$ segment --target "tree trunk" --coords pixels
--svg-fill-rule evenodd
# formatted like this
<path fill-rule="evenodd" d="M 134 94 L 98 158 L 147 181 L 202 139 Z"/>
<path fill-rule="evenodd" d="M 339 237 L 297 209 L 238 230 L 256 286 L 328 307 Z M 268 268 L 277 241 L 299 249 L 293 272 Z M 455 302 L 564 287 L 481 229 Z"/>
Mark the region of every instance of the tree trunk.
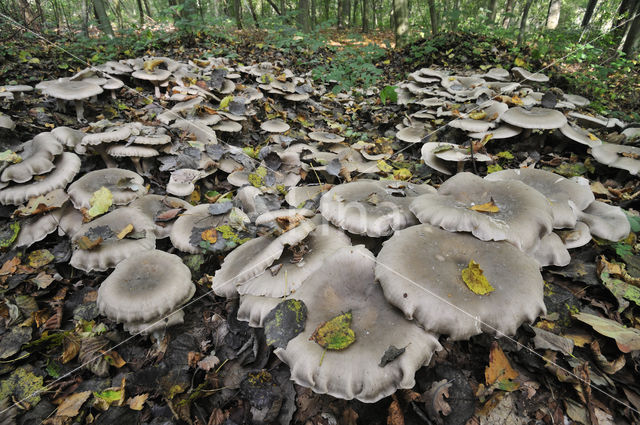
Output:
<path fill-rule="evenodd" d="M 115 35 L 112 28 L 111 23 L 107 14 L 104 0 L 93 0 L 93 4 L 95 13 L 99 23 L 100 28 L 104 34 L 108 36 L 109 38 L 113 38 Z"/>
<path fill-rule="evenodd" d="M 497 14 L 497 0 L 489 0 L 489 7 L 488 5 L 489 13 L 489 23 L 494 25 Z"/>
<path fill-rule="evenodd" d="M 137 0 L 137 5 L 139 16 L 139 25 L 142 27 L 144 24 L 144 12 L 143 7 L 142 0 Z"/>
<path fill-rule="evenodd" d="M 344 4 L 345 0 L 337 0 L 337 10 L 336 14 L 337 28 L 341 30 L 344 26 L 344 15 L 343 17 Z"/>
<path fill-rule="evenodd" d="M 236 22 L 236 26 L 238 29 L 242 29 L 242 25 L 241 6 L 241 0 L 233 0 L 233 13 L 234 19 Z"/>
<path fill-rule="evenodd" d="M 310 19 L 311 27 L 312 29 L 316 27 L 317 23 L 317 0 L 311 0 L 310 11 Z"/>
<path fill-rule="evenodd" d="M 395 36 L 396 48 L 403 47 L 406 38 L 406 34 L 408 30 L 408 5 L 407 0 L 393 0 L 394 31 Z"/>
<path fill-rule="evenodd" d="M 253 2 L 253 0 L 247 0 L 248 2 L 249 9 L 255 24 L 256 28 L 259 28 L 259 22 L 256 13 L 255 8 Z"/>
<path fill-rule="evenodd" d="M 343 0 L 343 9 L 344 7 L 343 13 L 345 20 L 345 24 L 347 27 L 351 26 L 350 18 L 351 12 L 351 0 Z"/>
<path fill-rule="evenodd" d="M 33 29 L 36 31 L 39 31 L 38 24 L 29 4 L 27 0 L 19 0 L 20 13 L 22 17 L 24 25 L 28 28 Z"/>
<path fill-rule="evenodd" d="M 152 18 L 152 15 L 150 7 L 148 0 L 144 0 L 143 3 L 145 7 L 146 13 L 149 18 Z"/>
<path fill-rule="evenodd" d="M 521 46 L 524 41 L 525 34 L 527 29 L 527 23 L 529 11 L 532 4 L 534 0 L 527 0 L 524 6 L 517 40 L 517 46 Z"/>
<path fill-rule="evenodd" d="M 511 21 L 511 15 L 513 12 L 514 4 L 514 0 L 507 0 L 507 2 L 505 8 L 505 15 L 502 22 L 502 26 L 504 29 L 508 29 L 510 25 Z"/>
<path fill-rule="evenodd" d="M 561 9 L 561 0 L 550 0 L 547 18 L 546 25 L 547 30 L 553 30 L 557 28 L 559 22 Z"/>
<path fill-rule="evenodd" d="M 88 0 L 81 0 L 81 15 L 82 13 L 81 19 L 82 17 L 81 26 L 82 32 L 85 37 L 89 37 L 88 28 L 88 21 L 89 11 Z M 68 16 L 67 19 L 68 21 Z"/>
<path fill-rule="evenodd" d="M 630 15 L 636 17 L 628 23 L 628 29 L 625 37 L 622 44 L 622 50 L 626 55 L 628 59 L 633 59 L 633 55 L 637 53 L 640 42 L 640 2 L 637 2 L 634 9 Z"/>
<path fill-rule="evenodd" d="M 585 29 L 589 24 L 591 20 L 593 14 L 595 10 L 597 4 L 597 0 L 589 0 L 583 19 L 581 26 Z"/>
<path fill-rule="evenodd" d="M 366 34 L 369 30 L 369 26 L 367 14 L 368 2 L 367 0 L 362 0 L 362 32 Z"/>
<path fill-rule="evenodd" d="M 438 18 L 437 11 L 435 3 L 435 0 L 428 0 L 428 4 L 430 16 L 431 26 L 431 31 L 433 36 L 437 35 L 438 31 Z"/>
<path fill-rule="evenodd" d="M 309 6 L 309 0 L 298 0 L 298 12 L 297 17 L 298 25 L 301 30 L 306 33 L 310 32 Z"/>
<path fill-rule="evenodd" d="M 273 1 L 274 0 L 267 0 L 267 1 L 278 15 L 282 15 L 282 12 L 278 7 Z"/>
<path fill-rule="evenodd" d="M 39 0 L 35 0 L 36 8 L 36 10 L 38 15 L 36 19 L 39 24 L 38 23 L 39 28 L 43 28 L 41 27 L 44 26 L 45 22 L 45 18 L 43 10 L 41 5 L 41 1 Z"/>
<path fill-rule="evenodd" d="M 324 21 L 329 20 L 330 6 L 330 0 L 324 0 Z"/>

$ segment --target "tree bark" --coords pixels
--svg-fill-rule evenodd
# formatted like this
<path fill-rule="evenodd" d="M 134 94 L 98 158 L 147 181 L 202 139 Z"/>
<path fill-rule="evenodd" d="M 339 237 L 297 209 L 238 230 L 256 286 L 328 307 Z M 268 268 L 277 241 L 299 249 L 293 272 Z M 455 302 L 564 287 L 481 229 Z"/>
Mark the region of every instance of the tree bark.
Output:
<path fill-rule="evenodd" d="M 497 0 L 489 0 L 489 4 L 488 8 L 489 12 L 489 22 L 490 24 L 494 24 L 496 19 L 497 13 Z"/>
<path fill-rule="evenodd" d="M 633 59 L 634 54 L 637 54 L 640 43 L 640 2 L 637 2 L 634 9 L 630 15 L 636 17 L 626 25 L 628 25 L 628 30 L 622 44 L 622 50 L 628 58 Z"/>
<path fill-rule="evenodd" d="M 550 0 L 547 18 L 546 23 L 546 28 L 549 30 L 553 30 L 557 28 L 559 22 L 561 9 L 561 0 Z"/>
<path fill-rule="evenodd" d="M 502 22 L 502 26 L 504 29 L 508 29 L 510 25 L 511 21 L 511 15 L 513 12 L 514 4 L 514 0 L 507 0 L 507 2 L 505 8 L 505 15 Z"/>
<path fill-rule="evenodd" d="M 520 26 L 517 41 L 517 46 L 521 46 L 524 41 L 524 38 L 526 33 L 528 16 L 530 8 L 534 0 L 527 0 L 524 6 Z"/>
<path fill-rule="evenodd" d="M 406 34 L 408 30 L 408 5 L 407 0 L 393 0 L 394 31 L 395 36 L 396 48 L 403 47 L 406 38 Z"/>
<path fill-rule="evenodd" d="M 148 0 L 143 0 L 143 3 L 145 7 L 146 13 L 149 18 L 152 18 L 152 15 L 150 7 Z"/>
<path fill-rule="evenodd" d="M 233 15 L 236 22 L 236 26 L 238 29 L 242 29 L 241 5 L 241 0 L 233 0 Z"/>
<path fill-rule="evenodd" d="M 595 10 L 597 4 L 597 0 L 589 0 L 583 19 L 581 26 L 584 28 L 588 26 L 591 20 L 593 14 Z"/>
<path fill-rule="evenodd" d="M 431 26 L 431 31 L 433 36 L 437 35 L 439 29 L 438 26 L 438 16 L 436 7 L 435 2 L 435 0 L 428 0 L 428 4 L 430 16 Z"/>
<path fill-rule="evenodd" d="M 142 26 L 143 26 L 144 22 L 144 12 L 143 7 L 142 0 L 138 0 L 136 1 L 139 15 L 139 25 Z"/>
<path fill-rule="evenodd" d="M 310 32 L 310 27 L 309 4 L 309 0 L 298 0 L 298 10 L 297 19 L 299 27 L 302 31 L 306 33 Z"/>
<path fill-rule="evenodd" d="M 278 7 L 273 1 L 274 0 L 267 0 L 267 1 L 273 9 L 278 15 L 282 15 L 282 12 Z"/>
<path fill-rule="evenodd" d="M 104 0 L 93 0 L 93 4 L 95 13 L 99 23 L 100 28 L 104 34 L 111 38 L 115 37 L 111 23 L 107 14 Z"/>
<path fill-rule="evenodd" d="M 89 11 L 88 0 L 81 0 L 81 25 L 82 33 L 85 37 L 89 37 L 88 30 L 88 21 Z M 67 20 L 68 22 L 68 18 L 67 16 Z"/>
<path fill-rule="evenodd" d="M 253 20 L 255 24 L 256 28 L 258 28 L 260 27 L 253 2 L 253 0 L 247 0 L 250 12 Z"/>
<path fill-rule="evenodd" d="M 343 0 L 343 15 L 345 19 L 345 24 L 348 28 L 351 24 L 350 20 L 351 10 L 351 1 L 349 0 Z"/>
<path fill-rule="evenodd" d="M 369 26 L 367 14 L 368 5 L 368 1 L 366 0 L 362 0 L 362 32 L 366 34 L 369 30 Z"/>

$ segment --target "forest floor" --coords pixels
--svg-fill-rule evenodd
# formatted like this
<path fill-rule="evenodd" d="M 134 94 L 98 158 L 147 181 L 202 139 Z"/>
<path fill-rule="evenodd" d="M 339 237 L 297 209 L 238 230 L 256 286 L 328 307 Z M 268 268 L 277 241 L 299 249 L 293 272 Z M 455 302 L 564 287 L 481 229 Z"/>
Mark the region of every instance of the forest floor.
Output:
<path fill-rule="evenodd" d="M 640 231 L 640 182 L 628 173 L 594 163 L 583 145 L 552 145 L 549 137 L 544 145 L 524 139 L 507 146 L 496 140 L 496 149 L 513 153 L 500 164 L 509 169 L 533 158 L 551 172 L 588 178 L 598 199 L 629 210 L 633 232 L 622 242 L 595 240 L 573 251 L 570 266 L 544 268 L 546 315 L 531 325 L 522 325 L 513 339 L 480 335 L 463 342 L 441 341 L 444 349 L 416 374 L 416 385 L 370 405 L 316 394 L 289 381 L 289 369 L 266 344 L 263 332 L 236 320 L 237 301 L 216 297 L 209 292 L 207 276 L 213 275 L 222 259 L 209 253 L 192 270 L 197 286 L 196 301 L 187 308 L 184 324 L 169 328 L 164 339 L 156 342 L 141 336 L 131 338 L 120 326 L 97 314 L 97 289 L 108 273 L 82 273 L 68 265 L 72 248 L 68 239 L 53 234 L 29 249 L 0 251 L 0 365 L 1 423 L 44 424 L 91 423 L 95 424 L 178 423 L 217 425 L 268 423 L 317 425 L 506 424 L 632 424 L 640 422 L 640 306 L 640 260 L 637 236 Z M 86 51 L 73 42 L 63 43 L 66 50 L 94 64 L 142 53 L 184 60 L 227 54 L 237 63 L 279 62 L 299 75 L 321 67 L 340 76 L 359 70 L 370 75 L 353 76 L 353 85 L 374 80 L 377 87 L 396 84 L 413 70 L 433 65 L 456 71 L 478 70 L 499 64 L 507 68 L 522 62 L 535 70 L 550 65 L 551 85 L 590 98 L 591 86 L 575 92 L 576 81 L 564 74 L 568 69 L 588 75 L 588 64 L 549 63 L 530 59 L 528 48 L 513 51 L 511 44 L 471 34 L 446 34 L 428 44 L 419 41 L 399 51 L 388 48 L 390 33 L 359 40 L 344 32 L 331 37 L 331 45 L 310 48 L 275 35 L 266 45 L 264 32 L 246 31 L 216 41 L 197 34 L 187 47 L 176 38 L 144 50 L 99 44 Z M 56 47 L 26 37 L 1 47 L 0 84 L 29 84 L 64 76 L 85 67 Z M 402 107 L 382 104 L 379 98 L 351 93 L 349 104 L 331 103 L 332 118 L 353 141 L 364 135 L 379 140 L 405 117 Z M 16 132 L 0 132 L 0 144 L 28 140 L 38 133 L 62 125 L 78 126 L 73 118 L 53 110 L 53 104 L 35 93 L 13 103 L 0 103 L 0 110 L 18 122 Z M 640 73 L 623 75 L 613 72 L 607 86 L 611 91 L 597 103 L 599 109 L 619 118 L 637 118 L 640 113 Z M 89 121 L 105 117 L 114 120 L 137 120 L 147 103 L 146 98 L 123 92 L 118 101 L 87 110 Z M 411 181 L 441 183 L 443 176 L 424 170 L 418 149 L 408 149 L 392 166 L 409 169 Z M 301 124 L 325 120 L 312 107 L 295 111 Z M 359 49 L 376 49 L 375 71 L 358 60 Z M 153 171 L 151 187 L 162 194 L 168 173 Z M 611 319 L 589 326 L 574 317 L 579 312 Z M 14 209 L 0 206 L 0 227 L 6 231 Z M 83 164 L 83 172 L 103 166 L 93 157 Z M 598 137 L 613 141 L 618 133 L 603 131 Z M 158 239 L 158 249 L 171 250 L 171 243 Z M 343 52 L 338 70 L 332 65 Z M 397 142 L 388 141 L 392 149 L 399 150 Z M 90 356 L 98 348 L 101 356 Z"/>

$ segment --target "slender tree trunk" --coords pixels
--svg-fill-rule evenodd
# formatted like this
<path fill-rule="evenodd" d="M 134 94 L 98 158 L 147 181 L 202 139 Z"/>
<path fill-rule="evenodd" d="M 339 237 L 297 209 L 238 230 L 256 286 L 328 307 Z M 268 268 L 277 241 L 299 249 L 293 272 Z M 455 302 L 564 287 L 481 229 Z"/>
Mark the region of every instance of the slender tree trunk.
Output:
<path fill-rule="evenodd" d="M 452 9 L 448 16 L 451 16 L 451 30 L 456 31 L 458 27 L 460 14 L 460 0 L 455 0 L 452 6 Z M 446 3 L 444 4 L 448 4 L 450 3 Z"/>
<path fill-rule="evenodd" d="M 236 22 L 236 26 L 238 29 L 242 29 L 242 25 L 241 6 L 241 0 L 233 0 L 233 15 Z"/>
<path fill-rule="evenodd" d="M 38 14 L 37 20 L 39 23 L 39 27 L 41 28 L 44 26 L 45 22 L 45 16 L 41 5 L 41 1 L 39 0 L 35 0 L 37 14 Z"/>
<path fill-rule="evenodd" d="M 351 16 L 351 0 L 343 0 L 344 8 L 343 14 L 345 19 L 345 24 L 347 27 L 351 26 L 350 18 Z"/>
<path fill-rule="evenodd" d="M 596 7 L 597 3 L 598 0 L 589 0 L 583 19 L 581 26 L 585 29 L 589 24 Z"/>
<path fill-rule="evenodd" d="M 114 6 L 113 10 L 116 16 L 117 23 L 117 27 L 119 31 L 123 28 L 122 7 L 121 0 L 114 0 Z"/>
<path fill-rule="evenodd" d="M 557 28 L 559 22 L 561 9 L 561 0 L 550 0 L 547 18 L 546 23 L 546 28 L 549 30 L 553 30 Z"/>
<path fill-rule="evenodd" d="M 142 27 L 144 24 L 144 12 L 143 7 L 142 0 L 138 0 L 136 1 L 138 10 L 139 18 L 139 25 Z"/>
<path fill-rule="evenodd" d="M 253 2 L 253 0 L 247 0 L 248 2 L 249 9 L 255 24 L 256 28 L 258 28 L 260 27 Z"/>
<path fill-rule="evenodd" d="M 281 15 L 285 15 L 286 13 L 286 4 L 285 0 L 280 0 L 280 7 Z"/>
<path fill-rule="evenodd" d="M 36 17 L 33 12 L 27 0 L 19 0 L 20 13 L 22 17 L 24 25 L 28 28 L 33 29 L 39 32 L 38 23 Z"/>
<path fill-rule="evenodd" d="M 517 41 L 517 46 L 521 46 L 524 41 L 524 38 L 526 33 L 528 16 L 530 8 L 534 0 L 526 0 L 523 10 Z"/>
<path fill-rule="evenodd" d="M 341 30 L 344 26 L 344 18 L 343 14 L 344 8 L 344 4 L 345 0 L 337 0 L 337 16 L 336 14 L 337 28 Z"/>
<path fill-rule="evenodd" d="M 306 33 L 310 32 L 309 5 L 309 0 L 298 0 L 298 12 L 297 17 L 298 25 L 301 30 Z"/>
<path fill-rule="evenodd" d="M 511 15 L 513 12 L 514 4 L 514 0 L 507 0 L 507 2 L 505 8 L 505 15 L 502 22 L 502 26 L 504 29 L 508 29 L 510 25 L 511 21 Z"/>
<path fill-rule="evenodd" d="M 637 54 L 640 41 L 640 2 L 637 2 L 634 9 L 631 11 L 630 16 L 631 17 L 635 15 L 635 18 L 627 24 L 628 29 L 623 40 L 621 50 L 625 53 L 628 58 L 633 59 L 634 54 Z"/>
<path fill-rule="evenodd" d="M 56 22 L 56 32 L 58 33 L 60 32 L 61 20 L 59 9 L 58 1 L 56 0 L 52 0 L 53 11 L 54 13 L 54 18 Z"/>
<path fill-rule="evenodd" d="M 362 0 L 362 32 L 366 34 L 369 30 L 369 26 L 367 14 L 368 5 L 368 1 L 366 0 Z"/>
<path fill-rule="evenodd" d="M 400 48 L 404 46 L 407 30 L 408 32 L 408 7 L 407 0 L 393 0 L 394 31 L 395 36 L 396 48 Z"/>
<path fill-rule="evenodd" d="M 311 27 L 312 29 L 316 27 L 317 23 L 317 0 L 311 0 L 310 11 L 310 19 Z"/>
<path fill-rule="evenodd" d="M 145 7 L 146 13 L 149 18 L 152 18 L 152 15 L 150 7 L 148 0 L 143 0 L 143 3 Z"/>
<path fill-rule="evenodd" d="M 93 4 L 95 13 L 99 23 L 100 28 L 104 34 L 111 38 L 115 37 L 111 23 L 107 14 L 104 0 L 93 0 Z"/>
<path fill-rule="evenodd" d="M 428 0 L 428 4 L 430 16 L 431 26 L 431 31 L 433 36 L 437 35 L 438 31 L 438 16 L 436 7 L 435 0 Z"/>
<path fill-rule="evenodd" d="M 494 24 L 496 19 L 497 13 L 497 0 L 489 0 L 489 7 L 488 5 L 489 13 L 489 22 L 490 24 Z"/>
<path fill-rule="evenodd" d="M 330 0 L 324 0 L 324 21 L 329 20 L 330 6 Z"/>
<path fill-rule="evenodd" d="M 281 15 L 283 14 L 281 9 L 279 9 L 277 5 L 272 1 L 274 0 L 267 0 L 267 1 L 276 13 L 276 14 Z"/>

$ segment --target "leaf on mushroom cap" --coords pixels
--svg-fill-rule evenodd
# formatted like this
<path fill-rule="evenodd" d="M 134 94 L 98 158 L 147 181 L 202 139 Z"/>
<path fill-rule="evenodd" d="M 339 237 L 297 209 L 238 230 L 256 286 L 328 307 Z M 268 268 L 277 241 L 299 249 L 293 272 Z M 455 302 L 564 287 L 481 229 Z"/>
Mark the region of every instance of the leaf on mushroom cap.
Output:
<path fill-rule="evenodd" d="M 282 255 L 260 274 L 237 285 L 237 292 L 241 295 L 251 295 L 273 297 L 283 297 L 295 292 L 301 286 L 303 281 L 322 268 L 327 257 L 339 249 L 350 245 L 350 239 L 341 231 L 328 224 L 321 224 L 302 241 L 305 246 L 305 251 L 301 259 L 296 257 L 290 250 L 286 250 Z"/>
<path fill-rule="evenodd" d="M 553 217 L 553 228 L 560 228 L 574 227 L 576 223 L 576 210 L 583 210 L 589 206 L 595 199 L 595 198 L 589 186 L 582 185 L 574 181 L 548 171 L 530 168 L 524 168 L 520 169 L 514 169 L 504 170 L 492 173 L 486 176 L 484 180 L 493 181 L 499 181 L 518 180 L 533 188 L 544 195 L 551 202 L 551 206 Z"/>
<path fill-rule="evenodd" d="M 29 141 L 23 144 L 23 149 L 19 154 L 22 159 L 19 163 L 8 165 L 1 174 L 0 181 L 7 182 L 25 183 L 32 179 L 34 175 L 41 175 L 49 172 L 54 169 L 54 158 L 60 155 L 63 151 L 64 147 L 50 132 L 44 132 L 39 134 Z"/>
<path fill-rule="evenodd" d="M 389 235 L 394 231 L 415 223 L 415 218 L 408 207 L 412 200 L 417 196 L 427 193 L 434 193 L 435 189 L 427 185 L 415 185 L 410 183 L 402 182 L 367 180 L 360 180 L 355 182 L 337 185 L 322 196 L 319 209 L 323 217 L 335 225 L 355 234 L 365 234 L 372 237 L 377 237 Z"/>
<path fill-rule="evenodd" d="M 571 257 L 560 236 L 552 232 L 541 239 L 536 246 L 528 250 L 526 253 L 536 260 L 540 267 L 553 266 L 558 266 L 563 267 L 569 264 L 571 260 Z"/>
<path fill-rule="evenodd" d="M 411 210 L 422 223 L 428 223 L 453 232 L 470 232 L 480 240 L 507 240 L 523 251 L 536 245 L 540 238 L 552 231 L 553 218 L 550 203 L 541 193 L 519 181 L 490 181 L 466 172 L 457 174 L 441 185 L 436 194 L 427 194 L 414 199 L 410 206 Z M 500 208 L 498 212 L 489 214 L 472 210 L 473 205 L 485 204 L 492 201 Z"/>
<path fill-rule="evenodd" d="M 567 122 L 565 115 L 558 111 L 550 109 L 533 107 L 529 111 L 521 107 L 512 107 L 501 115 L 501 120 L 507 123 L 521 128 L 536 129 L 553 129 L 560 128 L 566 124 Z"/>
<path fill-rule="evenodd" d="M 415 320 L 427 330 L 437 333 L 447 334 L 453 339 L 464 339 L 482 332 L 513 334 L 524 321 L 532 321 L 545 312 L 543 297 L 543 282 L 538 265 L 533 259 L 510 244 L 503 242 L 483 242 L 466 233 L 453 233 L 428 225 L 418 225 L 397 232 L 385 242 L 378 256 L 376 275 L 388 300 L 403 311 L 406 317 Z M 461 271 L 471 260 L 476 261 L 495 290 L 487 295 L 477 295 L 470 291 L 462 280 Z"/>
<path fill-rule="evenodd" d="M 589 228 L 584 222 L 578 221 L 573 229 L 557 230 L 554 232 L 558 234 L 566 248 L 569 249 L 577 248 L 585 245 L 590 242 L 592 238 Z"/>
<path fill-rule="evenodd" d="M 155 248 L 154 222 L 137 209 L 126 207 L 117 209 L 81 226 L 72 238 L 72 243 L 77 244 L 82 237 L 98 228 L 108 228 L 114 237 L 105 239 L 92 250 L 75 248 L 71 258 L 70 264 L 75 268 L 86 271 L 103 271 L 115 266 L 123 260 L 140 251 L 151 250 Z M 120 239 L 114 236 L 130 224 L 134 226 L 131 235 L 141 236 L 136 239 L 127 237 Z"/>
<path fill-rule="evenodd" d="M 159 219 L 161 214 L 174 210 L 188 210 L 192 208 L 191 204 L 179 198 L 172 197 L 153 194 L 147 194 L 139 198 L 130 203 L 129 207 L 138 209 L 155 223 L 155 232 L 158 239 L 169 237 L 173 223 L 171 222 L 162 221 L 162 226 L 155 221 Z M 176 214 L 175 218 L 179 217 Z"/>
<path fill-rule="evenodd" d="M 79 171 L 81 166 L 81 160 L 75 153 L 64 152 L 55 161 L 55 168 L 41 180 L 28 183 L 12 185 L 0 190 L 0 204 L 18 205 L 26 201 L 30 198 L 39 196 L 50 192 L 56 189 L 65 188 L 67 184 L 71 181 Z"/>
<path fill-rule="evenodd" d="M 578 220 L 585 223 L 589 228 L 590 233 L 597 237 L 613 241 L 618 241 L 628 236 L 631 229 L 630 223 L 622 209 L 619 207 L 610 205 L 600 201 L 594 201 L 585 209 L 578 212 Z"/>
<path fill-rule="evenodd" d="M 627 170 L 631 175 L 638 175 L 640 172 L 640 147 L 613 144 L 609 143 L 605 143 L 597 146 L 592 147 L 591 154 L 596 161 L 611 167 Z"/>
<path fill-rule="evenodd" d="M 150 250 L 142 252 L 137 252 L 119 263 L 111 273 L 102 283 L 98 291 L 97 304 L 101 313 L 113 320 L 120 322 L 148 322 L 154 319 L 158 319 L 184 303 L 194 294 L 195 288 L 191 280 L 191 272 L 178 256 L 157 250 Z"/>
<path fill-rule="evenodd" d="M 116 168 L 108 168 L 106 169 L 95 170 L 86 174 L 69 186 L 68 193 L 71 198 L 73 203 L 76 208 L 91 208 L 90 200 L 94 193 L 102 187 L 106 187 L 113 195 L 113 205 L 125 205 L 146 193 L 146 189 L 144 186 L 144 179 L 136 173 L 129 170 Z"/>
<path fill-rule="evenodd" d="M 451 175 L 452 173 L 449 169 L 446 162 L 435 155 L 436 152 L 441 151 L 447 149 L 451 149 L 458 145 L 450 143 L 428 142 L 422 145 L 421 152 L 421 158 L 425 163 L 428 166 L 435 170 L 447 175 Z"/>

